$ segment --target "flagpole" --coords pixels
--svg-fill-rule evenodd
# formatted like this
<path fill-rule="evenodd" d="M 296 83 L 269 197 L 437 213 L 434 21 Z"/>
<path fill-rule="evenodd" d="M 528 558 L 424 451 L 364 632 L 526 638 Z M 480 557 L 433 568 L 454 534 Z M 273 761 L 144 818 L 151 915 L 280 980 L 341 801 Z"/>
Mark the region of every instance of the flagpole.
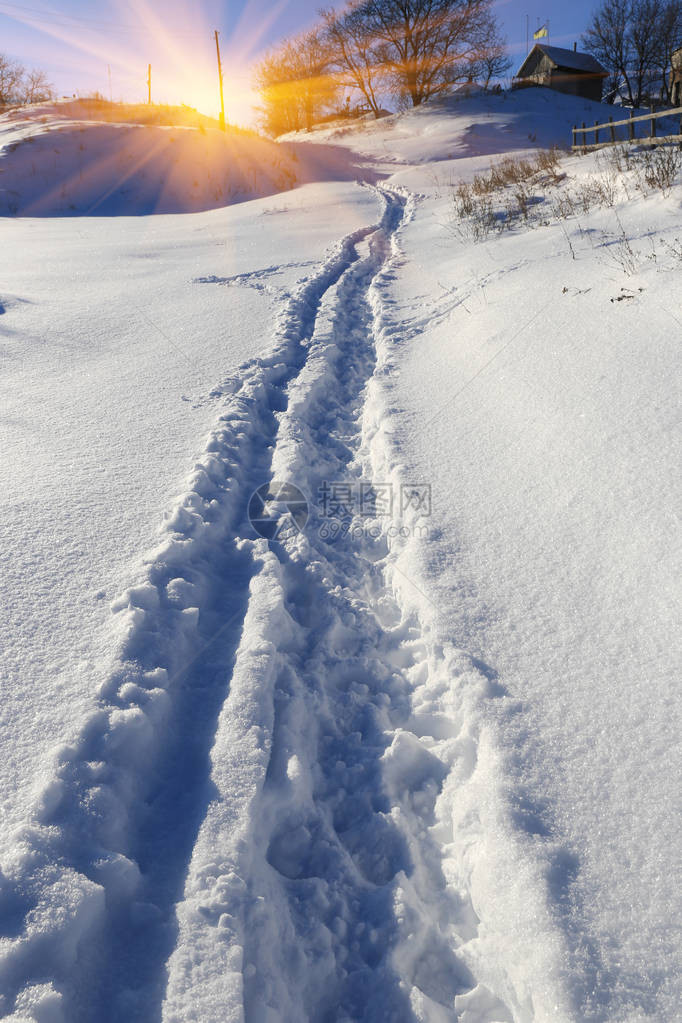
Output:
<path fill-rule="evenodd" d="M 527 13 L 526 18 L 526 37 L 527 51 L 527 55 L 529 52 L 529 16 Z"/>

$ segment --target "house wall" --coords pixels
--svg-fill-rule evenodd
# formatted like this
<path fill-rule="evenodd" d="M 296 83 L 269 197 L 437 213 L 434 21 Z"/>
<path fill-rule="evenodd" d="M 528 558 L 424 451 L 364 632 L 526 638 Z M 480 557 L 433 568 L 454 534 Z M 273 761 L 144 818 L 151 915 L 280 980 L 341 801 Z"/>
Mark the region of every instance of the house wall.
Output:
<path fill-rule="evenodd" d="M 563 93 L 600 102 L 602 98 L 603 86 L 603 79 L 596 75 L 556 69 L 548 62 L 544 66 L 542 60 L 530 74 L 521 79 L 517 79 L 514 84 L 514 88 L 520 88 L 532 86 L 539 86 L 548 87 Z"/>
<path fill-rule="evenodd" d="M 603 77 L 587 73 L 583 74 L 555 69 L 551 76 L 550 87 L 558 91 L 597 102 L 601 102 L 603 90 Z"/>

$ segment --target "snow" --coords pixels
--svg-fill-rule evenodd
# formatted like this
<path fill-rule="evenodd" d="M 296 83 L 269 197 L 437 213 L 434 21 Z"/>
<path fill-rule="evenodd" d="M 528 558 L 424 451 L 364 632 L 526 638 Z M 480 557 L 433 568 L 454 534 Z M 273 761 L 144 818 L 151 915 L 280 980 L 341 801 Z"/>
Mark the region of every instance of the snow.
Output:
<path fill-rule="evenodd" d="M 438 279 L 441 290 L 426 315 L 423 306 L 428 261 L 440 235 L 438 202 L 430 225 L 412 226 L 404 240 L 406 271 L 393 284 L 404 326 L 406 309 L 418 309 L 419 333 L 405 346 L 391 403 L 401 410 L 393 430 L 406 473 L 418 471 L 434 481 L 434 526 L 440 540 L 410 553 L 404 572 L 422 580 L 439 609 L 440 627 L 494 671 L 513 712 L 501 710 L 499 741 L 508 760 L 504 773 L 517 784 L 518 821 L 537 857 L 545 858 L 550 899 L 568 945 L 572 988 L 580 1019 L 674 1018 L 679 995 L 675 988 L 678 945 L 669 913 L 680 901 L 676 874 L 679 710 L 674 697 L 679 650 L 675 625 L 679 540 L 675 518 L 679 437 L 674 433 L 679 339 L 679 266 L 661 264 L 661 237 L 679 235 L 679 203 L 653 198 L 619 214 L 642 259 L 641 271 L 628 279 L 571 224 L 575 262 L 558 225 L 472 248 L 461 244 L 439 254 Z M 589 220 L 591 230 L 614 231 L 612 210 Z M 654 237 L 660 263 L 647 265 L 648 237 Z M 626 282 L 635 295 L 631 303 L 613 304 Z M 495 914 L 497 900 L 483 892 L 488 911 Z M 439 324 L 439 305 L 455 309 Z"/>
<path fill-rule="evenodd" d="M 224 133 L 214 128 L 147 124 L 109 123 L 93 120 L 94 112 L 85 103 L 65 102 L 30 106 L 3 116 L 2 141 L 6 154 L 0 173 L 0 213 L 39 216 L 64 214 L 139 215 L 154 213 L 184 213 L 219 207 L 244 198 L 267 195 L 288 188 L 296 178 L 292 163 L 275 145 L 253 136 L 232 131 Z"/>
<path fill-rule="evenodd" d="M 0 181 L 23 216 L 3 219 L 0 343 L 2 354 L 3 818 L 0 846 L 0 1012 L 13 1022 L 413 1020 L 477 1023 L 673 1020 L 679 1004 L 679 704 L 674 695 L 679 547 L 675 518 L 680 440 L 674 429 L 680 323 L 680 188 L 639 190 L 634 170 L 607 189 L 610 199 L 557 218 L 551 201 L 609 175 L 597 157 L 563 157 L 558 182 L 536 179 L 530 220 L 476 242 L 454 223 L 451 180 L 469 181 L 496 156 L 569 141 L 571 124 L 601 116 L 600 107 L 538 89 L 509 94 L 458 96 L 407 114 L 269 143 L 159 125 L 92 124 L 72 105 L 0 119 Z M 284 519 L 276 542 L 259 538 L 247 518 L 251 494 L 277 480 L 296 485 L 308 501 L 308 520 Z M 146 157 L 123 186 L 112 152 Z M 171 136 L 186 138 L 172 188 L 166 178 Z M 332 483 L 349 506 L 331 518 L 320 497 Z M 233 204 L 209 195 L 218 166 Z M 357 503 L 368 484 L 392 506 Z M 85 150 L 92 173 L 72 175 Z"/>

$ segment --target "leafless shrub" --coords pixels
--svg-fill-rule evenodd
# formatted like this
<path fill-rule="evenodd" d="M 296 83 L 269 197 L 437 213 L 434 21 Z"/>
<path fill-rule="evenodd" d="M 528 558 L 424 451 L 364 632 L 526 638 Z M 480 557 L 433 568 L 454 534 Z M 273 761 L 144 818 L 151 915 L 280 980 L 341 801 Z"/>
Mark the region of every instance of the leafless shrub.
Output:
<path fill-rule="evenodd" d="M 642 259 L 642 255 L 634 250 L 620 219 L 616 213 L 616 220 L 619 230 L 615 238 L 604 235 L 603 245 L 608 261 L 627 276 L 632 276 L 639 270 Z"/>
<path fill-rule="evenodd" d="M 676 237 L 676 238 L 671 241 L 661 238 L 660 241 L 667 255 L 677 262 L 682 263 L 682 239 Z"/>
<path fill-rule="evenodd" d="M 563 220 L 567 219 L 575 214 L 577 210 L 577 206 L 573 194 L 569 191 L 565 191 L 556 194 L 552 200 L 551 209 L 554 219 L 559 220 Z"/>
<path fill-rule="evenodd" d="M 489 236 L 492 231 L 498 226 L 498 217 L 495 211 L 492 200 L 489 196 L 473 196 L 470 191 L 459 208 L 461 210 L 465 209 L 469 212 L 457 213 L 458 208 L 456 204 L 456 217 L 454 228 L 455 234 L 463 240 L 470 240 L 479 241 Z"/>
<path fill-rule="evenodd" d="M 631 149 L 626 146 L 613 146 L 603 150 L 604 158 L 608 164 L 618 172 L 622 174 L 631 170 L 631 163 L 633 154 Z"/>
<path fill-rule="evenodd" d="M 616 208 L 619 202 L 630 199 L 635 188 L 646 194 L 658 190 L 666 196 L 678 181 L 682 166 L 682 151 L 665 146 L 651 151 L 634 151 L 625 146 L 614 146 L 597 155 L 597 171 L 570 183 L 560 170 L 561 158 L 558 150 L 543 150 L 531 157 L 517 158 L 505 157 L 483 174 L 476 175 L 471 183 L 454 185 L 453 204 L 454 220 L 460 223 L 472 217 L 476 227 L 465 231 L 467 237 L 484 236 L 494 229 L 509 229 L 519 222 L 535 226 L 551 223 L 551 219 L 560 221 L 601 208 Z M 621 225 L 621 233 L 609 243 L 612 260 L 626 273 L 634 273 L 634 261 L 639 259 L 633 254 Z M 545 214 L 534 215 L 534 207 L 544 203 Z M 498 213 L 493 209 L 496 201 Z"/>
<path fill-rule="evenodd" d="M 673 147 L 661 146 L 653 150 L 642 154 L 643 174 L 646 185 L 652 190 L 660 190 L 664 195 L 668 195 L 676 182 L 679 173 L 682 168 L 682 151 Z"/>
<path fill-rule="evenodd" d="M 560 160 L 558 148 L 554 147 L 548 150 L 540 150 L 535 158 L 537 169 L 546 173 L 555 178 L 559 177 L 558 171 L 560 166 Z"/>
<path fill-rule="evenodd" d="M 661 145 L 649 150 L 634 149 L 623 146 L 616 146 L 606 150 L 604 159 L 613 171 L 622 175 L 622 182 L 627 192 L 627 175 L 635 180 L 637 187 L 645 194 L 652 191 L 660 191 L 666 196 L 676 183 L 682 166 L 682 152 L 677 148 L 667 145 Z"/>
<path fill-rule="evenodd" d="M 490 167 L 489 171 L 475 176 L 470 183 L 461 182 L 453 186 L 453 208 L 454 220 L 459 226 L 457 232 L 461 237 L 485 237 L 494 229 L 511 228 L 519 219 L 529 223 L 533 203 L 534 205 L 532 185 L 545 187 L 559 182 L 563 176 L 559 174 L 560 158 L 558 149 L 540 151 L 532 157 L 515 158 L 506 157 Z M 495 213 L 492 196 L 500 193 L 502 210 Z M 467 226 L 463 224 L 467 220 L 472 222 Z"/>
<path fill-rule="evenodd" d="M 528 221 L 529 209 L 529 201 L 530 197 L 523 187 L 518 187 L 514 192 L 514 197 L 518 206 L 518 213 L 524 220 Z"/>
<path fill-rule="evenodd" d="M 456 216 L 460 219 L 470 216 L 475 212 L 476 203 L 473 188 L 468 183 L 460 182 L 455 187 L 453 200 L 455 209 Z"/>

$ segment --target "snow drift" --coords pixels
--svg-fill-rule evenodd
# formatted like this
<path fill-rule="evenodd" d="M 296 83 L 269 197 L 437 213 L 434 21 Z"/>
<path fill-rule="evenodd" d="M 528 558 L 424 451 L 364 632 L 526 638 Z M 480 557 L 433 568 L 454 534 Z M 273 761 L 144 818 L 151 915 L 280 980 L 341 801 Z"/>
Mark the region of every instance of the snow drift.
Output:
<path fill-rule="evenodd" d="M 0 1010 L 14 1023 L 189 1023 L 401 1020 L 407 1023 L 669 1023 L 681 1002 L 674 929 L 682 886 L 676 873 L 680 704 L 673 698 L 679 538 L 674 529 L 680 447 L 674 433 L 682 262 L 679 166 L 659 185 L 635 162 L 563 156 L 555 174 L 529 173 L 524 210 L 513 216 L 510 189 L 494 194 L 482 235 L 458 213 L 451 178 L 469 181 L 495 156 L 569 140 L 571 124 L 609 113 L 544 89 L 511 95 L 459 97 L 356 129 L 332 127 L 294 140 L 300 173 L 390 179 L 380 187 L 327 184 L 193 216 L 81 221 L 13 218 L 2 223 L 14 254 L 2 269 L 12 292 L 0 295 L 7 415 L 2 558 L 20 566 L 0 612 L 10 644 L 0 670 L 10 674 L 4 713 L 5 800 L 13 827 L 0 835 Z M 310 519 L 301 533 L 290 523 L 274 544 L 256 536 L 247 512 L 252 491 L 277 479 L 293 481 L 309 498 Z M 351 491 L 366 481 L 400 495 L 431 486 L 427 511 L 396 498 L 385 513 L 338 512 L 340 530 L 329 531 L 317 495 L 331 481 Z M 63 614 L 75 588 L 63 575 L 83 547 L 94 564 L 78 615 Z M 111 617 L 101 614 L 99 648 L 88 630 L 113 554 L 122 544 L 130 554 L 107 589 Z M 31 144 L 6 120 L 4 138 L 20 142 L 5 164 L 61 137 L 54 123 Z M 146 186 L 137 170 L 112 196 L 111 210 L 130 212 Z M 187 443 L 172 428 L 192 386 L 192 407 L 205 409 Z M 67 481 L 92 489 L 103 472 L 109 480 L 99 507 L 67 491 Z M 175 502 L 144 483 L 161 465 L 181 495 Z M 152 398 L 170 382 L 177 401 L 161 415 Z M 214 390 L 192 362 L 208 351 Z M 134 518 L 111 514 L 131 498 L 142 505 Z M 148 540 L 164 497 L 167 510 L 155 545 Z M 63 123 L 74 165 L 79 131 Z M 177 129 L 157 125 L 139 129 L 160 140 Z M 110 382 L 129 362 L 123 390 Z"/>
<path fill-rule="evenodd" d="M 296 179 L 295 163 L 284 149 L 254 134 L 231 129 L 223 133 L 204 118 L 197 126 L 182 124 L 135 123 L 140 119 L 140 107 L 130 110 L 131 123 L 97 120 L 98 110 L 85 103 L 67 103 L 24 108 L 0 117 L 0 215 L 45 216 L 83 214 L 104 216 L 197 212 L 289 189 Z"/>

